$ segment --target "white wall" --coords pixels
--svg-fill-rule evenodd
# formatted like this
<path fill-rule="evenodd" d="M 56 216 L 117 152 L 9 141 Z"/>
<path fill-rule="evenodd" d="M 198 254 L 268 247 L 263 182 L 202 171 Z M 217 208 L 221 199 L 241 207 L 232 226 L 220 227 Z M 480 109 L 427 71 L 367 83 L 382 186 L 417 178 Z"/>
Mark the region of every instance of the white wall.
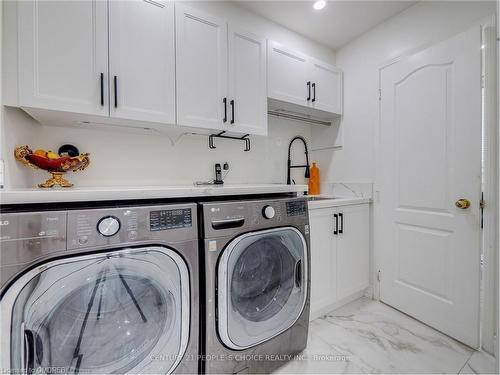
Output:
<path fill-rule="evenodd" d="M 341 150 L 333 150 L 314 151 L 313 156 L 319 163 L 324 181 L 333 182 L 373 182 L 375 170 L 374 145 L 375 129 L 378 122 L 378 69 L 380 65 L 411 50 L 449 37 L 465 29 L 495 11 L 495 2 L 463 1 L 436 2 L 420 2 L 385 22 L 338 50 L 336 55 L 337 65 L 344 70 L 344 114 L 342 122 L 344 145 Z"/>
<path fill-rule="evenodd" d="M 229 162 L 231 169 L 226 179 L 227 183 L 286 183 L 286 163 L 288 142 L 295 134 L 310 138 L 310 125 L 269 117 L 269 137 L 251 136 L 252 148 L 251 152 L 243 152 L 243 143 L 216 139 L 217 150 L 209 150 L 207 136 L 185 136 L 173 146 L 168 136 L 137 133 L 128 133 L 122 130 L 93 130 L 86 128 L 74 128 L 41 126 L 20 109 L 5 107 L 2 125 L 1 155 L 6 165 L 6 188 L 20 188 L 31 187 L 48 176 L 44 171 L 34 171 L 23 166 L 12 157 L 14 146 L 26 144 L 33 148 L 56 149 L 65 142 L 75 144 L 80 150 L 91 154 L 91 165 L 87 170 L 69 175 L 69 179 L 78 186 L 188 184 L 198 180 L 214 179 L 213 166 L 215 162 Z M 335 52 L 289 30 L 228 2 L 190 2 L 189 5 L 201 8 L 205 11 L 228 20 L 254 33 L 277 41 L 330 63 L 335 64 Z M 299 146 L 294 149 L 295 160 L 301 160 L 305 157 Z M 304 182 L 301 171 L 294 170 L 294 177 L 297 183 Z M 173 130 L 168 135 L 173 139 L 177 138 L 178 132 Z"/>

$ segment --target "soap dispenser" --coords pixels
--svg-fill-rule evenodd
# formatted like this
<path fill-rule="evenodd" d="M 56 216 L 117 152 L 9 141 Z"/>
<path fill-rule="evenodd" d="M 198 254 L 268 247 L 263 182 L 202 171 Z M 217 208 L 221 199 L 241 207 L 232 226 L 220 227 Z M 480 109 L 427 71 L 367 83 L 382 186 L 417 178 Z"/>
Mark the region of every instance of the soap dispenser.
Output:
<path fill-rule="evenodd" d="M 319 195 L 320 193 L 320 171 L 318 167 L 315 162 L 313 162 L 311 167 L 310 168 L 309 189 L 309 195 Z"/>

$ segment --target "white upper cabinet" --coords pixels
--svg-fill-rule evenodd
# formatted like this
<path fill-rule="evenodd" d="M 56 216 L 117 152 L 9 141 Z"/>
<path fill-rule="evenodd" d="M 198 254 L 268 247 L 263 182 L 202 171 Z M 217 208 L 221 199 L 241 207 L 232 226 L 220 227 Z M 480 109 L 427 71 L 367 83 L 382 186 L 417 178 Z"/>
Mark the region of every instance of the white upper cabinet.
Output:
<path fill-rule="evenodd" d="M 177 82 L 177 121 L 179 125 L 213 129 L 223 129 L 228 120 L 229 112 L 229 103 L 227 97 L 227 25 L 225 21 L 184 5 L 176 4 L 176 52 Z"/>
<path fill-rule="evenodd" d="M 311 105 L 316 109 L 337 114 L 342 114 L 342 71 L 334 66 L 327 64 L 315 59 L 310 59 L 310 71 L 312 91 Z"/>
<path fill-rule="evenodd" d="M 110 97 L 110 117 L 150 122 L 175 124 L 175 69 L 174 4 L 170 1 L 154 0 L 156 1 L 109 1 L 109 47 Z"/>
<path fill-rule="evenodd" d="M 268 41 L 268 96 L 273 99 L 304 106 L 308 104 L 307 97 L 310 101 L 310 82 L 307 86 L 308 61 L 306 56 L 294 51 L 288 49 L 280 44 L 273 41 Z"/>
<path fill-rule="evenodd" d="M 291 50 L 273 41 L 268 41 L 268 96 L 271 100 L 273 109 L 280 109 L 289 111 L 302 112 L 307 115 L 327 120 L 335 118 L 342 114 L 342 70 L 313 58 Z M 277 104 L 276 100 L 283 105 Z"/>
<path fill-rule="evenodd" d="M 20 107 L 33 107 L 86 114 L 108 115 L 108 49 L 107 26 L 107 3 L 103 1 L 49 1 L 18 1 L 18 46 L 19 50 L 18 99 Z"/>
<path fill-rule="evenodd" d="M 227 130 L 233 132 L 267 135 L 267 108 L 266 85 L 266 43 L 265 39 L 231 26 L 228 29 L 229 72 L 228 113 Z"/>

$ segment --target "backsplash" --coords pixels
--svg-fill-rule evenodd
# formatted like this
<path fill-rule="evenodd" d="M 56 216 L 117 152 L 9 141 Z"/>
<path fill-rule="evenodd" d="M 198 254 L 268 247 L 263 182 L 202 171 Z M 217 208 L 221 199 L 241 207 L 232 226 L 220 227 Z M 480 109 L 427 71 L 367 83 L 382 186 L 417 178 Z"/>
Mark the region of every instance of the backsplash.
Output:
<path fill-rule="evenodd" d="M 155 135 L 111 129 L 102 130 L 83 128 L 41 126 L 20 109 L 4 107 L 5 128 L 2 143 L 2 156 L 6 165 L 5 189 L 35 187 L 35 182 L 44 180 L 48 177 L 46 172 L 27 169 L 14 159 L 13 151 L 16 146 L 26 144 L 33 148 L 56 149 L 62 144 L 71 143 L 78 147 L 80 151 L 90 153 L 91 165 L 84 172 L 71 174 L 70 178 L 76 187 L 97 186 L 183 185 L 192 184 L 196 181 L 205 181 L 214 179 L 214 164 L 228 162 L 231 168 L 225 179 L 226 183 L 285 183 L 288 143 L 296 135 L 300 135 L 310 140 L 310 125 L 277 118 L 269 117 L 269 133 L 267 137 L 251 136 L 251 151 L 244 153 L 244 143 L 216 138 L 216 149 L 212 150 L 208 148 L 208 137 L 204 135 L 182 135 L 175 129 L 165 135 Z M 292 154 L 294 162 L 302 162 L 304 158 L 303 146 L 294 143 Z M 303 170 L 293 170 L 292 175 L 297 184 L 304 183 Z"/>
<path fill-rule="evenodd" d="M 373 183 L 341 182 L 334 182 L 332 183 L 321 183 L 321 195 L 327 195 L 336 197 L 361 198 L 373 198 Z"/>

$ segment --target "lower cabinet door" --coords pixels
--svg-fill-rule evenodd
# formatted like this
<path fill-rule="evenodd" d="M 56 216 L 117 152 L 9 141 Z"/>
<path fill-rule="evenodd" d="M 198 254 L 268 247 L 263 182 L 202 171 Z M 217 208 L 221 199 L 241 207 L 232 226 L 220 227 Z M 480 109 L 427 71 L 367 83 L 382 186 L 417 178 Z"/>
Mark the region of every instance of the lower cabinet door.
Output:
<path fill-rule="evenodd" d="M 335 210 L 331 208 L 325 208 L 321 209 L 313 209 L 309 211 L 310 218 L 311 264 L 311 306 L 310 311 L 311 319 L 318 317 L 332 304 L 336 301 L 336 251 L 336 235 L 334 235 L 335 223 L 334 216 Z"/>
<path fill-rule="evenodd" d="M 337 243 L 337 297 L 339 300 L 360 291 L 369 286 L 369 236 L 370 232 L 369 221 L 369 204 L 358 205 L 339 207 L 339 233 Z"/>

